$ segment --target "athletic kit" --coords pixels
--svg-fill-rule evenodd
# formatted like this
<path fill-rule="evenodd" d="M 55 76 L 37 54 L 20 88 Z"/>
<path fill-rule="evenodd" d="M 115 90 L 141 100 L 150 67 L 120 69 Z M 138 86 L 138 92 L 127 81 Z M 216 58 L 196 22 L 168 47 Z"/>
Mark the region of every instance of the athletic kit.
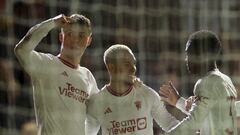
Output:
<path fill-rule="evenodd" d="M 235 88 L 232 83 L 229 77 L 222 73 L 217 69 L 214 71 L 210 72 L 204 77 L 198 80 L 195 86 L 194 91 L 194 95 L 198 97 L 198 101 L 196 102 L 196 106 L 187 118 L 175 129 L 169 134 L 173 135 L 193 135 L 196 131 L 200 131 L 200 135 L 236 135 L 236 114 L 235 101 L 237 93 Z M 184 108 L 185 104 L 184 105 L 185 100 L 181 97 L 178 101 L 176 106 L 184 112 L 185 112 Z"/>
<path fill-rule="evenodd" d="M 23 65 L 25 70 L 28 72 L 31 77 L 32 81 L 34 98 L 35 112 L 38 126 L 39 130 L 39 134 L 44 135 L 84 135 L 86 114 L 86 106 L 85 104 L 90 95 L 98 92 L 97 84 L 92 74 L 89 70 L 85 68 L 80 66 L 73 68 L 70 64 L 56 56 L 49 54 L 41 53 L 34 51 L 34 49 L 43 37 L 47 35 L 50 30 L 55 27 L 54 23 L 51 19 L 32 27 L 36 30 L 31 34 L 23 49 L 28 51 L 24 51 L 24 54 L 22 54 L 20 59 L 25 61 L 25 63 L 28 62 L 28 64 Z"/>
<path fill-rule="evenodd" d="M 101 125 L 102 133 L 104 135 L 128 135 L 132 134 L 137 135 L 153 135 L 153 119 L 155 119 L 158 124 L 166 131 L 169 130 L 180 122 L 174 118 L 171 114 L 169 114 L 165 108 L 164 103 L 160 99 L 159 95 L 153 90 L 146 85 L 142 85 L 136 88 L 131 86 L 124 94 L 125 95 L 120 96 L 111 89 L 107 84 L 98 94 L 92 96 L 89 101 L 88 106 L 86 132 L 87 135 L 96 135 Z"/>
<path fill-rule="evenodd" d="M 198 80 L 194 89 L 194 93 L 198 98 L 196 104 L 189 116 L 180 123 L 175 117 L 168 113 L 158 94 L 146 85 L 142 85 L 139 87 L 130 86 L 124 95 L 119 95 L 112 90 L 110 86 L 106 85 L 99 93 L 96 82 L 91 72 L 87 69 L 79 65 L 78 67 L 71 67 L 72 65 L 57 56 L 50 54 L 36 52 L 34 49 L 41 40 L 47 35 L 49 31 L 55 27 L 54 21 L 50 19 L 31 28 L 32 33 L 25 38 L 26 42 L 22 47 L 22 52 L 19 57 L 20 61 L 26 71 L 30 76 L 32 80 L 34 100 L 34 104 L 37 123 L 39 129 L 38 134 L 41 135 L 85 135 L 85 129 L 86 127 L 86 135 L 96 135 L 101 126 L 103 135 L 153 135 L 153 119 L 166 131 L 171 131 L 170 135 L 192 135 L 199 131 L 201 135 L 236 135 L 236 109 L 235 107 L 236 91 L 229 77 L 223 74 L 218 70 L 210 72 L 204 77 Z M 177 103 L 176 107 L 186 113 L 185 108 L 185 99 L 180 98 Z M 85 126 L 86 112 L 88 117 Z M 89 105 L 86 109 L 86 103 Z M 174 127 L 179 124 L 177 128 Z M 86 102 L 90 98 L 89 102 Z"/>

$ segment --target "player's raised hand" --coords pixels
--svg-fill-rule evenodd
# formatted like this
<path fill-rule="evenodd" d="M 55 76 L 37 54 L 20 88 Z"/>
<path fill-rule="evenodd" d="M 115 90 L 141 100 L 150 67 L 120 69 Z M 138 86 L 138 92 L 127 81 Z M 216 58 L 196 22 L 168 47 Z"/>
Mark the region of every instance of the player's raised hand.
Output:
<path fill-rule="evenodd" d="M 66 26 L 66 25 L 71 23 L 71 21 L 72 21 L 70 17 L 65 16 L 64 14 L 61 14 L 57 16 L 53 18 L 52 18 L 57 26 L 58 27 L 62 27 Z"/>
<path fill-rule="evenodd" d="M 161 97 L 161 100 L 166 102 L 170 104 L 171 105 L 175 106 L 177 102 L 180 97 L 178 92 L 174 86 L 170 80 L 168 84 L 163 84 L 160 88 L 159 93 Z"/>

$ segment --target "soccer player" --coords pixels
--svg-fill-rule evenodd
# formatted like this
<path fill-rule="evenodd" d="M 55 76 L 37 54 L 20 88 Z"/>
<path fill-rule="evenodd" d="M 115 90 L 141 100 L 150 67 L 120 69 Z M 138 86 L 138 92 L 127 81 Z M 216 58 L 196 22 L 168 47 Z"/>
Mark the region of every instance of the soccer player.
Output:
<path fill-rule="evenodd" d="M 134 55 L 130 49 L 126 46 L 117 44 L 112 46 L 105 51 L 104 56 L 104 61 L 110 77 L 110 82 L 103 87 L 101 91 L 97 94 L 92 96 L 89 101 L 87 107 L 88 105 L 87 114 L 88 116 L 86 128 L 86 135 L 96 135 L 100 127 L 101 127 L 103 135 L 110 135 L 121 134 L 128 135 L 132 134 L 145 135 L 153 135 L 153 119 L 166 131 L 171 129 L 180 122 L 170 114 L 169 114 L 165 108 L 163 103 L 160 99 L 160 96 L 153 89 L 143 84 L 137 86 L 139 87 L 133 87 L 133 82 L 135 77 L 136 67 L 136 60 Z"/>
<path fill-rule="evenodd" d="M 91 72 L 86 68 L 79 65 L 82 56 L 86 48 L 90 45 L 91 39 L 91 27 L 90 20 L 82 15 L 74 14 L 69 17 L 64 15 L 60 15 L 42 22 L 32 27 L 23 38 L 15 47 L 15 53 L 20 63 L 32 79 L 34 99 L 35 111 L 38 128 L 38 132 L 43 135 L 85 135 L 86 106 L 85 103 L 89 96 L 98 92 L 96 81 Z M 33 49 L 38 45 L 38 43 L 54 28 L 61 28 L 61 31 L 59 35 L 59 39 L 61 43 L 61 50 L 59 55 L 55 56 L 51 54 L 38 52 Z"/>
<path fill-rule="evenodd" d="M 226 75 L 220 72 L 218 68 L 216 63 L 221 49 L 221 45 L 220 41 L 216 35 L 212 32 L 206 30 L 202 30 L 194 33 L 190 36 L 186 45 L 186 62 L 188 70 L 193 74 L 198 76 L 199 78 L 195 85 L 194 89 L 195 101 L 195 105 L 192 109 L 189 116 L 180 123 L 180 125 L 173 130 L 168 134 L 175 135 L 192 135 L 196 133 L 196 131 L 200 131 L 200 134 L 207 135 L 236 135 L 236 112 L 235 108 L 234 101 L 237 95 L 236 90 L 230 78 Z M 163 85 L 160 89 L 160 95 L 162 95 L 162 100 L 163 100 L 175 106 L 185 112 L 184 105 L 185 99 L 179 96 L 175 87 L 171 83 L 167 85 Z"/>

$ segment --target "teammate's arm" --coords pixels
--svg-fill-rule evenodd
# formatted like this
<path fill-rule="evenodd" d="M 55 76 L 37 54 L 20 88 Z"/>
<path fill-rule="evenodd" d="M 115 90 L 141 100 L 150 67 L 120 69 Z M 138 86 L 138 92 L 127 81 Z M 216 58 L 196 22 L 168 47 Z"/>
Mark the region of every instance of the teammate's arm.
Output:
<path fill-rule="evenodd" d="M 162 100 L 168 103 L 173 106 L 175 106 L 179 109 L 184 113 L 188 115 L 190 114 L 189 111 L 192 107 L 193 103 L 194 102 L 189 100 L 191 99 L 186 99 L 180 96 L 177 90 L 174 86 L 171 81 L 170 81 L 168 85 L 165 84 L 160 87 L 159 93 L 161 97 L 161 101 Z"/>
<path fill-rule="evenodd" d="M 86 127 L 85 125 L 85 131 L 86 133 L 84 134 L 89 135 L 97 135 L 100 129 L 100 124 L 99 123 L 92 115 L 88 114 L 87 113 L 86 125 L 85 123 Z"/>
<path fill-rule="evenodd" d="M 97 113 L 98 111 L 96 110 L 97 108 L 95 105 L 94 101 L 90 98 L 87 103 L 87 117 L 85 127 L 85 134 L 88 135 L 97 135 L 98 131 L 99 133 L 100 128 L 100 124 L 98 120 L 97 119 Z M 94 98 L 93 96 L 92 98 Z"/>
<path fill-rule="evenodd" d="M 196 101 L 196 105 L 190 113 L 190 115 L 180 122 L 176 127 L 169 131 L 171 133 L 169 133 L 170 135 L 187 134 L 195 134 L 197 130 L 199 130 L 202 125 L 204 120 L 208 114 L 211 109 L 218 101 L 215 97 L 216 94 L 211 90 L 209 90 L 209 87 L 204 87 L 206 88 L 198 89 L 199 93 L 199 94 L 195 96 L 198 96 L 198 101 Z M 217 88 L 217 86 L 212 87 L 215 88 Z M 173 89 L 171 89 L 172 91 L 173 92 L 174 94 Z M 166 100 L 167 97 L 165 97 Z M 181 98 L 178 99 L 181 100 Z M 175 102 L 175 104 L 174 107 L 176 104 Z M 196 87 L 198 87 L 197 85 Z M 166 94 L 164 95 L 166 96 Z"/>
<path fill-rule="evenodd" d="M 35 54 L 33 53 L 37 53 L 34 50 L 35 48 L 42 39 L 42 38 L 46 36 L 50 30 L 57 26 L 60 27 L 62 27 L 69 22 L 68 18 L 63 15 L 59 15 L 55 17 L 42 22 L 32 27 L 27 33 L 20 41 L 16 46 L 14 49 L 15 54 L 20 62 L 20 64 L 24 66 L 28 63 L 30 58 L 32 57 L 30 56 Z"/>
<path fill-rule="evenodd" d="M 197 100 L 197 105 L 193 110 L 188 117 L 187 117 L 182 121 L 181 121 L 180 125 L 175 128 L 177 129 L 172 129 L 174 130 L 170 133 L 169 134 L 173 135 L 177 135 L 181 133 L 182 134 L 186 134 L 186 131 L 189 134 L 195 134 L 202 126 L 203 122 L 214 104 L 216 104 L 217 100 L 211 99 L 207 97 L 202 97 L 202 99 L 198 101 Z"/>

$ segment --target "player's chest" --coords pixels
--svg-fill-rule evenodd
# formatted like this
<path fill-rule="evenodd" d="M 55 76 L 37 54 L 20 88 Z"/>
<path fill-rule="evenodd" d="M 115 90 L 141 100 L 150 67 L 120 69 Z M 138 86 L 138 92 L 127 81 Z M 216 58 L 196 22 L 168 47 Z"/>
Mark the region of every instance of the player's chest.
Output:
<path fill-rule="evenodd" d="M 51 70 L 45 71 L 47 72 L 43 75 L 43 79 L 41 80 L 45 80 L 46 83 L 50 83 L 56 85 L 66 88 L 74 90 L 74 89 L 79 88 L 84 89 L 90 85 L 91 84 L 89 78 L 86 73 L 76 70 L 64 68 L 58 67 L 53 67 L 49 66 L 49 69 Z"/>
<path fill-rule="evenodd" d="M 104 106 L 102 110 L 102 116 L 100 122 L 104 131 L 105 131 L 109 134 L 118 134 L 123 133 L 125 134 L 134 133 L 138 131 L 143 130 L 147 128 L 148 122 L 151 118 L 150 110 L 145 101 L 141 99 L 136 99 L 138 100 L 133 100 L 130 102 L 120 102 L 122 103 L 117 102 L 113 103 L 109 103 L 109 104 Z"/>
<path fill-rule="evenodd" d="M 150 112 L 150 107 L 148 103 L 143 99 L 139 98 L 140 99 L 124 100 L 116 100 L 110 101 L 103 103 L 101 110 L 101 115 L 102 119 L 107 119 L 111 120 L 122 119 L 126 118 L 127 116 L 130 118 L 134 118 L 139 116 L 148 115 Z"/>
<path fill-rule="evenodd" d="M 56 94 L 65 102 L 71 102 L 75 101 L 83 103 L 85 103 L 85 100 L 89 98 L 90 91 L 90 87 L 91 83 L 89 81 L 88 76 L 80 72 L 75 72 L 59 68 L 54 71 L 53 71 L 46 75 L 45 79 L 43 79 L 46 84 L 45 87 L 48 89 L 52 89 L 51 93 L 52 92 L 55 96 Z"/>

